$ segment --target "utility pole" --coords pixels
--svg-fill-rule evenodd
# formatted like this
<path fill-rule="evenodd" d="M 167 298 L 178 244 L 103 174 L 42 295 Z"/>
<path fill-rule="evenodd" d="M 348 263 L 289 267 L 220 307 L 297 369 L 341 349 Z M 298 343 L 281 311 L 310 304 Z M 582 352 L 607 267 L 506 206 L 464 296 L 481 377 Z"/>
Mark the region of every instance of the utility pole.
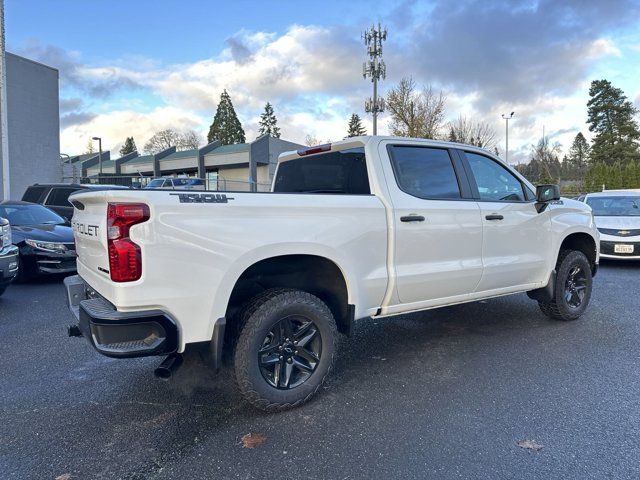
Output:
<path fill-rule="evenodd" d="M 508 144 L 508 128 L 509 120 L 513 118 L 515 112 L 512 111 L 509 115 L 503 114 L 501 115 L 502 117 L 505 121 L 505 135 L 506 139 L 505 154 L 505 161 L 508 165 L 509 142 Z"/>
<path fill-rule="evenodd" d="M 387 36 L 387 30 L 382 28 L 379 23 L 377 29 L 374 24 L 369 30 L 365 31 L 362 35 L 370 60 L 363 63 L 363 78 L 370 77 L 373 84 L 373 97 L 366 100 L 365 105 L 365 112 L 372 113 L 373 119 L 373 135 L 377 135 L 377 117 L 379 113 L 384 111 L 385 106 L 383 98 L 378 99 L 378 80 L 386 78 L 386 66 L 382 58 L 382 42 L 386 40 Z"/>
<path fill-rule="evenodd" d="M 2 157 L 2 190 L 4 199 L 9 200 L 11 196 L 10 164 L 9 160 L 8 131 L 6 76 L 5 49 L 4 3 L 4 0 L 0 0 L 0 153 Z"/>

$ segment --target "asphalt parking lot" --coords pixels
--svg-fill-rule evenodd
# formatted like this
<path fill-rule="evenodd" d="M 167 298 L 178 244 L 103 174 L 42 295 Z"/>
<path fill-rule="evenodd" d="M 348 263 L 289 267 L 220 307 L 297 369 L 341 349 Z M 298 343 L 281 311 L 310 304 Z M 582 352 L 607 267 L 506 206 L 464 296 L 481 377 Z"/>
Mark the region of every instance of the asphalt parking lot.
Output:
<path fill-rule="evenodd" d="M 84 340 L 66 337 L 66 327 L 70 322 L 60 279 L 12 286 L 0 300 L 0 469 L 3 479 L 56 479 L 285 478 L 355 479 L 360 478 L 523 478 L 640 478 L 640 264 L 605 263 L 596 278 L 592 304 L 583 319 L 569 323 L 548 321 L 524 294 L 397 318 L 358 324 L 354 336 L 342 339 L 337 365 L 325 390 L 302 408 L 279 414 L 263 414 L 246 405 L 235 391 L 228 370 L 215 376 L 197 364 L 185 365 L 170 382 L 158 381 L 152 373 L 159 359 L 115 360 L 98 355 Z M 243 448 L 241 437 L 248 433 L 265 435 L 266 441 L 254 449 Z M 527 440 L 543 447 L 539 451 L 519 447 L 516 443 Z"/>

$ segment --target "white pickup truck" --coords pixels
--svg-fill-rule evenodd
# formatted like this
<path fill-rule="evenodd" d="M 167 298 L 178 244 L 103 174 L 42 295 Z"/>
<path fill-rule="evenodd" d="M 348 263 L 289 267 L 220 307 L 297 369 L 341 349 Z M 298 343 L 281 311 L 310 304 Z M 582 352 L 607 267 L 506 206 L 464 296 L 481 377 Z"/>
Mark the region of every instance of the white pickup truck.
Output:
<path fill-rule="evenodd" d="M 599 237 L 590 208 L 582 202 L 561 198 L 556 185 L 533 187 L 525 178 L 485 150 L 460 144 L 408 138 L 358 137 L 280 155 L 271 193 L 117 190 L 80 193 L 71 196 L 79 275 L 65 279 L 69 305 L 79 322 L 68 330 L 71 335 L 86 337 L 99 352 L 112 357 L 167 355 L 155 374 L 167 378 L 180 365 L 184 351 L 200 349 L 214 368 L 230 357 L 240 391 L 250 403 L 266 411 L 280 410 L 302 404 L 317 391 L 332 367 L 336 345 L 336 332 L 350 333 L 354 321 L 395 315 L 522 292 L 537 300 L 543 313 L 557 320 L 574 320 L 586 310 L 599 260 Z"/>

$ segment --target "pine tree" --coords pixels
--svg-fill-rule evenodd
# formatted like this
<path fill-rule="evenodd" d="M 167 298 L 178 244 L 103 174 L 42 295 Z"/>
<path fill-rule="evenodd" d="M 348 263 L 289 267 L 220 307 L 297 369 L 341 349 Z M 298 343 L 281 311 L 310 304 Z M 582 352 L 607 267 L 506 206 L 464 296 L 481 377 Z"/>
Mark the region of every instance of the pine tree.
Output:
<path fill-rule="evenodd" d="M 137 151 L 137 148 L 133 137 L 127 137 L 124 143 L 119 152 L 121 156 L 123 156 L 133 152 Z"/>
<path fill-rule="evenodd" d="M 267 134 L 275 138 L 280 138 L 280 129 L 277 125 L 277 120 L 272 106 L 268 101 L 265 106 L 265 110 L 261 115 L 259 125 L 259 135 L 263 135 Z"/>
<path fill-rule="evenodd" d="M 355 113 L 353 113 L 349 121 L 348 126 L 348 130 L 347 137 L 351 137 L 360 136 L 366 135 L 366 130 L 362 125 L 360 117 Z"/>
<path fill-rule="evenodd" d="M 591 159 L 592 163 L 603 162 L 611 164 L 617 161 L 625 163 L 631 160 L 640 158 L 640 131 L 637 123 L 633 118 L 637 111 L 631 102 L 626 97 L 621 89 L 613 87 L 608 80 L 596 80 L 591 83 L 589 91 L 590 99 L 587 104 L 589 130 L 595 133 L 591 148 Z"/>
<path fill-rule="evenodd" d="M 458 141 L 457 138 L 456 133 L 452 125 L 450 128 L 448 136 L 448 141 L 452 142 L 456 142 Z"/>
<path fill-rule="evenodd" d="M 221 95 L 215 116 L 207 137 L 209 143 L 218 140 L 224 145 L 227 145 L 245 142 L 245 133 L 235 111 L 229 95 L 225 89 Z"/>
<path fill-rule="evenodd" d="M 586 167 L 589 159 L 589 146 L 587 141 L 583 134 L 580 131 L 576 136 L 569 150 L 568 160 L 573 168 L 580 170 Z"/>

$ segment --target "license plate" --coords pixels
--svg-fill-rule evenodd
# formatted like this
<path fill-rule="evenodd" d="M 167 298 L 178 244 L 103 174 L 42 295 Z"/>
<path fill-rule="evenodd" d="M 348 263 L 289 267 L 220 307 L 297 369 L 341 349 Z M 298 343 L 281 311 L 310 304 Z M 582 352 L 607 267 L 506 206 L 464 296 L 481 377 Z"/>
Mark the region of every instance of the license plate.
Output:
<path fill-rule="evenodd" d="M 614 253 L 622 253 L 626 254 L 633 253 L 634 251 L 634 245 L 618 244 L 614 245 Z"/>

